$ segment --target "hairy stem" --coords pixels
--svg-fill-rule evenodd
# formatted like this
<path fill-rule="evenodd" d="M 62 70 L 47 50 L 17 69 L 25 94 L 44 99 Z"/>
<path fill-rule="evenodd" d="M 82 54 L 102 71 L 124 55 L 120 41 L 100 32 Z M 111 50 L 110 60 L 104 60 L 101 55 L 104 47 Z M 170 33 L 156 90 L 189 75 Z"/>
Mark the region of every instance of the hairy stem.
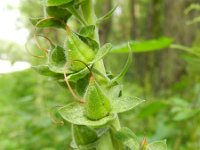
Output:
<path fill-rule="evenodd" d="M 83 15 L 87 23 L 87 24 L 91 25 L 95 25 L 95 29 L 94 40 L 96 40 L 100 46 L 99 35 L 99 30 L 97 25 L 96 24 L 97 18 L 95 14 L 94 7 L 94 1 L 92 0 L 85 0 L 84 4 L 82 5 L 82 9 Z M 120 144 L 113 140 L 111 132 L 107 132 L 106 134 L 102 136 L 99 143 L 97 147 L 97 150 L 104 150 L 106 149 L 113 150 L 117 148 L 114 148 L 113 143 L 115 143 L 115 145 L 119 145 Z M 99 60 L 101 61 L 96 62 L 94 66 L 95 68 L 96 69 L 100 71 L 101 73 L 106 74 L 106 71 L 104 65 L 103 60 Z M 119 130 L 121 128 L 118 116 L 114 121 L 113 120 L 112 126 L 115 130 Z M 97 80 L 102 80 L 102 77 L 98 76 L 97 75 Z"/>

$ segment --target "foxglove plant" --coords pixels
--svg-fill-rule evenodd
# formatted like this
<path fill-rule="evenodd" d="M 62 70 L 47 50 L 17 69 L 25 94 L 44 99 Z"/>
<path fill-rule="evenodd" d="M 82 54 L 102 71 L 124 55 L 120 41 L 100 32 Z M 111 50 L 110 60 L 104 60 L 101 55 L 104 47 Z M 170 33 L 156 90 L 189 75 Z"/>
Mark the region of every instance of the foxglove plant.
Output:
<path fill-rule="evenodd" d="M 112 44 L 108 43 L 100 46 L 98 30 L 100 23 L 112 15 L 115 8 L 102 17 L 98 18 L 96 17 L 94 9 L 94 0 L 47 0 L 45 4 L 45 11 L 47 15 L 43 18 L 31 19 L 31 21 L 36 28 L 61 28 L 66 34 L 66 38 L 63 46 L 58 45 L 50 41 L 48 37 L 44 37 L 50 42 L 51 47 L 47 50 L 43 49 L 47 59 L 46 64 L 41 64 L 33 67 L 34 70 L 41 74 L 52 78 L 61 84 L 66 84 L 65 88 L 69 89 L 73 96 L 78 101 L 73 101 L 58 109 L 58 111 L 64 120 L 71 124 L 72 138 L 71 147 L 75 149 L 86 150 L 123 150 L 127 149 L 134 150 L 165 150 L 167 149 L 165 141 L 158 141 L 148 144 L 145 139 L 141 143 L 132 131 L 126 127 L 121 127 L 118 115 L 120 113 L 131 110 L 144 101 L 135 97 L 129 97 L 122 95 L 122 86 L 117 82 L 126 72 L 131 62 L 131 52 L 129 55 L 126 63 L 122 71 L 116 76 L 107 73 L 104 66 L 103 57 L 112 50 Z M 68 20 L 72 17 L 73 16 L 79 21 L 81 28 L 79 32 L 74 32 L 68 24 Z M 128 45 L 130 50 L 132 48 Z"/>

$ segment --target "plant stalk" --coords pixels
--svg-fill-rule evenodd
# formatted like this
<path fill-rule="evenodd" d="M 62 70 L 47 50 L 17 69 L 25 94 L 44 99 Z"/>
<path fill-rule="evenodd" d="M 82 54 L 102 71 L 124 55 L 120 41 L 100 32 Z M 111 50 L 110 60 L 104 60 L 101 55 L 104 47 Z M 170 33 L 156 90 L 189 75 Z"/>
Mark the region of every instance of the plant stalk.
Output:
<path fill-rule="evenodd" d="M 82 9 L 82 13 L 85 20 L 88 25 L 95 25 L 95 32 L 93 36 L 93 38 L 98 44 L 100 46 L 99 34 L 99 30 L 97 24 L 96 25 L 97 18 L 95 14 L 94 1 L 95 0 L 85 0 L 81 6 Z M 111 131 L 110 131 L 106 133 L 99 139 L 99 143 L 97 146 L 96 150 L 114 150 L 116 149 L 114 145 L 113 144 L 117 145 L 121 145 L 114 140 L 113 139 Z M 100 71 L 101 73 L 106 74 L 106 72 L 103 61 L 102 59 L 94 64 L 94 68 Z M 117 117 L 112 123 L 112 128 L 113 126 L 114 130 L 118 130 L 121 128 L 120 125 L 119 118 Z M 102 76 L 96 75 L 97 81 L 101 82 L 102 80 L 106 80 L 101 77 Z"/>

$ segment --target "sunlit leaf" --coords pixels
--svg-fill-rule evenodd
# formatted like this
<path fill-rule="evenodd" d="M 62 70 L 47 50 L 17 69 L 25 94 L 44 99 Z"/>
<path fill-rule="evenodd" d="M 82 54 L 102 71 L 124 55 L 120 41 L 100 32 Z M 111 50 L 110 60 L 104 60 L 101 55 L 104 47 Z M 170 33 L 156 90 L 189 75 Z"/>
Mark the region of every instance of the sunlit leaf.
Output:
<path fill-rule="evenodd" d="M 132 109 L 141 103 L 145 101 L 141 99 L 136 97 L 120 97 L 118 98 L 117 98 L 111 101 L 112 108 L 112 112 L 116 112 L 119 113 L 131 110 Z"/>
<path fill-rule="evenodd" d="M 156 50 L 161 50 L 161 49 L 169 47 L 172 44 L 173 40 L 171 38 L 163 37 L 162 38 L 149 40 L 145 41 L 131 41 L 130 44 L 131 49 L 133 53 L 148 52 Z M 129 51 L 128 45 L 126 44 L 121 44 L 121 45 L 113 47 L 112 51 L 110 52 L 117 53 L 128 53 Z"/>
<path fill-rule="evenodd" d="M 104 125 L 113 120 L 117 117 L 116 116 L 115 114 L 111 114 L 99 120 L 95 121 L 93 121 L 89 119 L 85 116 L 84 107 L 82 104 L 76 103 L 73 103 L 69 104 L 65 106 L 60 109 L 59 108 L 59 112 L 63 118 L 64 119 L 69 122 L 73 124 L 80 125 L 84 125 L 88 126 L 97 127 Z"/>

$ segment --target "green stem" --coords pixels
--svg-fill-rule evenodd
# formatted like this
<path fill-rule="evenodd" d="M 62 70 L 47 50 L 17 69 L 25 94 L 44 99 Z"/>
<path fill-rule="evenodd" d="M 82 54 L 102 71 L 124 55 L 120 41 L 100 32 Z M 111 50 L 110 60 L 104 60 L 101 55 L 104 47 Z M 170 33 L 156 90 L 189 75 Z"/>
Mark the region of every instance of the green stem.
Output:
<path fill-rule="evenodd" d="M 87 24 L 91 25 L 95 25 L 95 32 L 93 38 L 94 36 L 94 40 L 96 40 L 100 46 L 99 35 L 98 28 L 96 24 L 97 18 L 95 14 L 94 7 L 94 1 L 92 0 L 85 0 L 81 6 L 83 15 L 85 20 L 86 20 Z M 103 60 L 99 60 L 101 61 L 96 62 L 94 66 L 95 68 L 96 69 L 100 71 L 101 73 L 106 74 L 105 68 L 104 65 Z M 100 80 L 105 80 L 101 78 L 103 77 L 97 76 L 97 80 L 102 81 Z"/>
<path fill-rule="evenodd" d="M 81 5 L 82 13 L 85 20 L 88 25 L 95 25 L 95 32 L 93 36 L 93 39 L 97 41 L 100 46 L 99 35 L 99 30 L 96 24 L 97 18 L 95 14 L 94 7 L 94 1 L 92 0 L 85 0 Z M 101 136 L 98 142 L 98 144 L 96 148 L 96 150 L 116 150 L 122 148 L 122 145 L 121 147 L 119 142 L 114 139 L 112 131 L 110 131 Z M 101 73 L 106 74 L 106 72 L 103 61 L 102 59 L 94 64 L 94 68 L 101 72 Z M 112 123 L 112 126 L 115 131 L 120 129 L 121 128 L 118 116 Z M 105 80 L 101 76 L 97 75 L 96 78 L 98 82 L 103 83 L 100 81 Z M 118 147 L 117 149 L 115 148 Z"/>
<path fill-rule="evenodd" d="M 94 1 L 92 0 L 85 0 L 82 5 L 82 7 L 81 5 L 82 11 L 84 18 L 89 25 L 95 25 L 95 31 L 94 38 L 99 44 L 99 39 L 98 28 L 96 24 L 97 18 L 95 14 L 94 7 Z"/>
<path fill-rule="evenodd" d="M 85 19 L 88 24 L 96 24 L 96 20 L 97 20 L 94 9 L 94 1 L 92 0 L 85 0 L 81 6 L 82 6 L 82 9 L 83 15 Z"/>

